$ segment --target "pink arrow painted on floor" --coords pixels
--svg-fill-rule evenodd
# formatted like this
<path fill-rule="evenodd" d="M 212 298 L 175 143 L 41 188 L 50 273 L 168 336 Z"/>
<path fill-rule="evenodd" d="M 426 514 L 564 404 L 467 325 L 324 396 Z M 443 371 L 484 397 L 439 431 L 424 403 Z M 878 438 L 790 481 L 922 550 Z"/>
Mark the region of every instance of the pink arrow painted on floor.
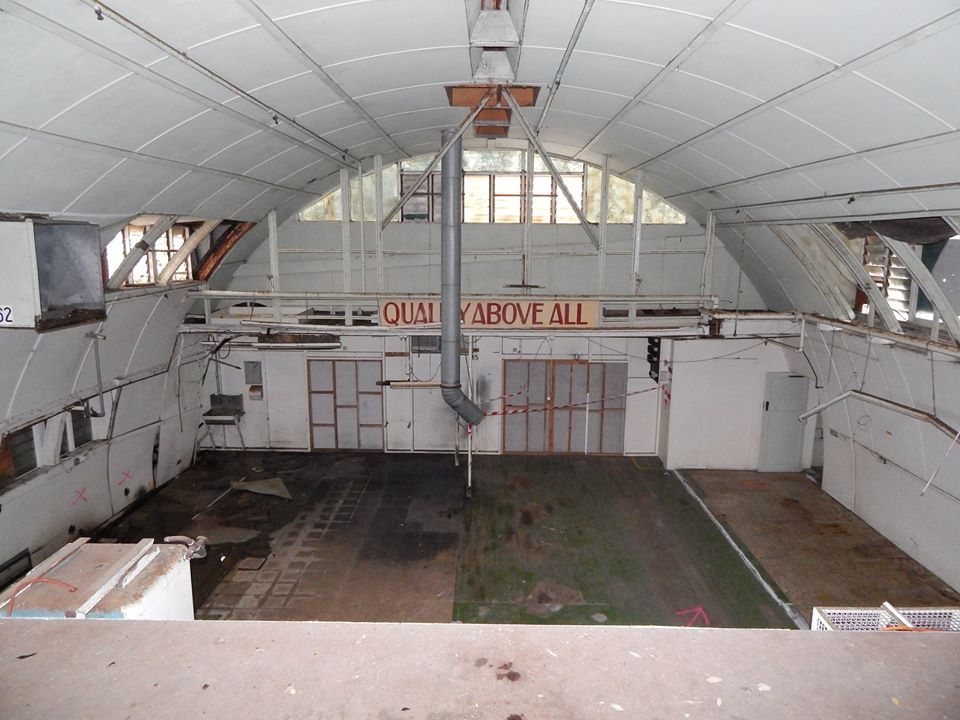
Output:
<path fill-rule="evenodd" d="M 711 622 L 702 605 L 684 610 L 675 611 L 676 616 L 692 615 L 692 617 L 686 626 L 689 627 L 694 625 L 698 620 L 702 620 L 703 626 L 710 626 Z"/>

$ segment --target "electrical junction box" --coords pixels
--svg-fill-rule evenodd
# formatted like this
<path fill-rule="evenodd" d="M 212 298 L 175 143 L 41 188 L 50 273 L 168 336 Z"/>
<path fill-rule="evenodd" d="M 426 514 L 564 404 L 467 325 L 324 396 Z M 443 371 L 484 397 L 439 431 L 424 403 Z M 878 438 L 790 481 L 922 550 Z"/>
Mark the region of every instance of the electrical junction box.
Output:
<path fill-rule="evenodd" d="M 103 320 L 106 316 L 105 309 L 99 228 L 93 224 L 38 220 L 0 222 L 0 327 L 27 328 L 46 330 L 73 324 Z"/>

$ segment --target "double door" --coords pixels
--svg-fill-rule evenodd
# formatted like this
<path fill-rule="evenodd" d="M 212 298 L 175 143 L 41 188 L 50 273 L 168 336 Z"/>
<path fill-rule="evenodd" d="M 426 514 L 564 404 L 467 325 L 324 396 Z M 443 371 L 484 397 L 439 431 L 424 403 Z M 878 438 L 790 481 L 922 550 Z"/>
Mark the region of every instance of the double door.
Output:
<path fill-rule="evenodd" d="M 353 449 L 382 450 L 384 433 L 382 386 L 377 384 L 382 380 L 382 363 L 377 360 L 308 360 L 308 386 L 310 401 L 311 448 L 315 450 L 336 449 Z"/>
<path fill-rule="evenodd" d="M 505 360 L 504 365 L 503 410 L 503 452 L 562 454 L 566 453 L 623 454 L 627 376 L 627 363 L 591 363 L 573 360 Z"/>

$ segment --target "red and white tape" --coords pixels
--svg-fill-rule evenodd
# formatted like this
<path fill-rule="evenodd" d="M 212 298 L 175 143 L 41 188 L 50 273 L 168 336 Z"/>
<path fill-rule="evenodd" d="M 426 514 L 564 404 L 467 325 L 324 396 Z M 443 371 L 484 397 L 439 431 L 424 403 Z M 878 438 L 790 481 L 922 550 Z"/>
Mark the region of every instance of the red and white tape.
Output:
<path fill-rule="evenodd" d="M 505 400 L 527 394 L 528 392 L 528 388 L 524 388 L 516 392 L 487 400 L 482 402 L 481 405 L 487 405 L 501 400 Z"/>
<path fill-rule="evenodd" d="M 579 403 L 572 403 L 539 408 L 519 408 L 506 410 L 492 411 L 484 413 L 485 416 L 500 416 L 532 413 L 566 409 L 602 403 L 609 401 L 659 390 L 664 386 L 657 385 L 656 387 L 641 390 Z"/>

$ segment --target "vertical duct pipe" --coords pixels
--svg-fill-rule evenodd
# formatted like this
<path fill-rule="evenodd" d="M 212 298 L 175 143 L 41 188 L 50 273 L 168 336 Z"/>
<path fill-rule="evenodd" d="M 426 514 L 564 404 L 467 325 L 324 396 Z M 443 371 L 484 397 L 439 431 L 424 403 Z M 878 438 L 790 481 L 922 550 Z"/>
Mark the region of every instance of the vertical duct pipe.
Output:
<path fill-rule="evenodd" d="M 462 196 L 461 191 L 462 169 L 462 142 L 458 137 L 442 159 L 441 232 L 441 393 L 445 402 L 470 425 L 478 425 L 483 418 L 483 412 L 461 390 L 460 376 L 461 321 L 460 317 L 461 295 L 461 248 Z M 455 135 L 455 130 L 443 130 L 442 141 L 444 145 Z"/>

